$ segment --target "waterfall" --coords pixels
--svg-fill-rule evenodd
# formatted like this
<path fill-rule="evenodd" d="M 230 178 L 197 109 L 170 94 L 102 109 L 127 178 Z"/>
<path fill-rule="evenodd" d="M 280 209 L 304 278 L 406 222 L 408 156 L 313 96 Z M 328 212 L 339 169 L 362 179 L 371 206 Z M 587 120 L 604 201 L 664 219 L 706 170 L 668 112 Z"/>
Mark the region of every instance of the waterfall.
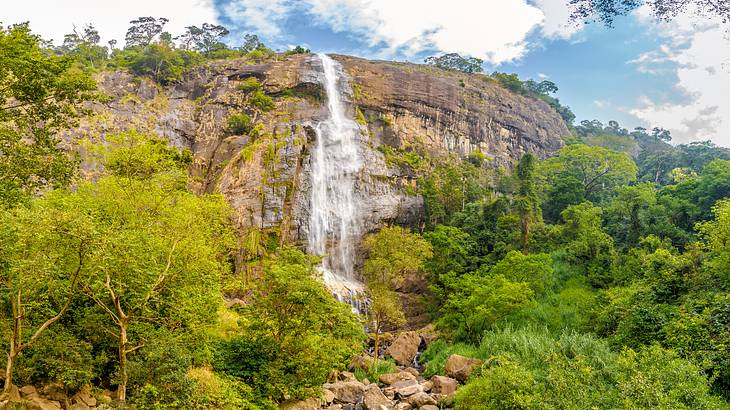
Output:
<path fill-rule="evenodd" d="M 325 283 L 338 299 L 351 304 L 356 311 L 360 310 L 360 298 L 363 288 L 354 275 L 355 244 L 359 240 L 361 231 L 359 218 L 360 212 L 355 196 L 355 180 L 362 166 L 358 140 L 360 130 L 356 122 L 346 114 L 345 106 L 342 99 L 341 89 L 348 86 L 341 65 L 323 53 L 318 55 L 323 67 L 323 84 L 327 97 L 329 117 L 316 126 L 316 143 L 311 156 L 311 175 L 312 181 L 308 240 L 309 252 L 324 257 L 320 267 Z"/>

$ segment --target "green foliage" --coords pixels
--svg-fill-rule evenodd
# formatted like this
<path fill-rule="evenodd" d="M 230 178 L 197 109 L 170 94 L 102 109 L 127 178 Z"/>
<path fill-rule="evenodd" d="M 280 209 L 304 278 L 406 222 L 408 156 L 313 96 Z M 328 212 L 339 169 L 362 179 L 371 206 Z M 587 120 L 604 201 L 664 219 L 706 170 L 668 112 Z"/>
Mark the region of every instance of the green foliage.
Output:
<path fill-rule="evenodd" d="M 91 77 L 74 66 L 74 58 L 70 56 L 57 56 L 42 48 L 40 38 L 32 33 L 26 23 L 5 28 L 0 25 L 0 100 L 0 153 L 0 207 L 11 207 L 47 188 L 61 187 L 69 183 L 75 171 L 75 162 L 73 157 L 59 149 L 58 131 L 75 124 L 82 111 L 82 103 L 96 99 L 96 85 Z"/>
<path fill-rule="evenodd" d="M 450 287 L 452 291 L 448 293 L 447 299 L 441 309 L 441 315 L 437 322 L 437 326 L 450 334 L 455 339 L 474 343 L 481 340 L 482 335 L 496 323 L 528 304 L 533 297 L 534 293 L 526 283 L 510 281 L 500 274 L 492 275 L 481 275 L 477 273 L 468 273 L 457 279 Z"/>
<path fill-rule="evenodd" d="M 558 155 L 543 162 L 542 171 L 548 184 L 567 178 L 573 178 L 579 182 L 586 199 L 595 202 L 599 201 L 604 198 L 616 187 L 630 183 L 636 179 L 637 168 L 633 161 L 626 154 L 611 151 L 601 147 L 591 147 L 581 144 L 567 145 L 559 151 Z M 545 202 L 550 202 L 550 197 Z"/>
<path fill-rule="evenodd" d="M 387 164 L 393 166 L 398 166 L 402 168 L 408 169 L 413 172 L 418 172 L 426 169 L 429 164 L 429 158 L 423 156 L 418 152 L 411 150 L 405 150 L 382 144 L 378 146 L 378 150 L 383 153 Z"/>
<path fill-rule="evenodd" d="M 485 190 L 483 182 L 484 172 L 470 163 L 461 161 L 455 163 L 449 160 L 437 162 L 427 175 L 418 179 L 418 191 L 424 197 L 426 216 L 426 223 L 431 226 L 448 222 L 455 213 L 465 210 L 466 204 L 481 198 Z"/>
<path fill-rule="evenodd" d="M 242 309 L 241 334 L 228 341 L 222 342 L 216 362 L 216 369 L 251 386 L 264 397 L 270 397 L 277 401 L 286 397 L 307 398 L 323 383 L 332 368 L 343 368 L 351 356 L 358 352 L 362 345 L 362 327 L 350 310 L 349 306 L 336 301 L 322 283 L 314 277 L 314 259 L 293 248 L 284 247 L 264 263 L 264 274 L 253 289 L 252 302 Z"/>
<path fill-rule="evenodd" d="M 393 373 L 398 371 L 398 368 L 395 363 L 392 359 L 385 360 L 381 359 L 373 361 L 366 371 L 359 369 L 355 369 L 354 373 L 357 379 L 361 381 L 365 379 L 372 382 L 379 380 L 380 375 L 385 374 Z"/>
<path fill-rule="evenodd" d="M 382 228 L 378 233 L 369 235 L 363 240 L 362 246 L 368 255 L 363 268 L 363 274 L 370 285 L 381 285 L 391 289 L 396 289 L 401 286 L 405 279 L 410 275 L 420 274 L 424 268 L 425 261 L 433 255 L 430 244 L 418 235 L 398 226 Z"/>
<path fill-rule="evenodd" d="M 275 108 L 275 104 L 272 98 L 268 96 L 261 91 L 256 89 L 249 98 L 249 102 L 255 107 L 264 112 L 270 111 Z"/>
<path fill-rule="evenodd" d="M 169 84 L 181 80 L 183 75 L 186 71 L 202 62 L 203 58 L 198 53 L 188 50 L 172 48 L 170 44 L 160 42 L 142 46 L 129 47 L 122 50 L 116 50 L 112 56 L 111 66 L 117 68 L 126 68 L 135 74 L 141 76 L 146 76 L 163 85 Z"/>
<path fill-rule="evenodd" d="M 250 132 L 252 128 L 252 120 L 250 116 L 244 113 L 236 113 L 229 116 L 226 121 L 227 125 L 227 131 L 232 134 L 237 135 L 246 134 Z"/>
<path fill-rule="evenodd" d="M 238 89 L 245 93 L 249 93 L 251 92 L 261 90 L 262 86 L 261 82 L 255 77 L 248 77 L 239 84 Z"/>
<path fill-rule="evenodd" d="M 444 69 L 461 71 L 467 73 L 477 73 L 483 71 L 482 64 L 483 66 L 483 60 L 475 57 L 464 57 L 456 53 L 451 53 L 438 56 L 432 56 L 425 59 L 425 63 L 431 65 Z"/>

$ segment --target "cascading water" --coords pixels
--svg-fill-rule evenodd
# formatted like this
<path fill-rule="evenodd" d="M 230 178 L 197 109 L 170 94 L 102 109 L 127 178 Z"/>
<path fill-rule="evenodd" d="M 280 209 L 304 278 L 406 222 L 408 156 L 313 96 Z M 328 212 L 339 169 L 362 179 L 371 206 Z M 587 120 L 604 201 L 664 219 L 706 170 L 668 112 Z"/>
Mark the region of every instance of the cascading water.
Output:
<path fill-rule="evenodd" d="M 329 118 L 319 123 L 316 128 L 316 143 L 312 153 L 311 171 L 312 179 L 310 216 L 308 236 L 309 253 L 324 256 L 321 269 L 325 283 L 340 300 L 351 304 L 356 311 L 360 311 L 363 288 L 354 275 L 354 247 L 360 236 L 360 214 L 354 192 L 355 179 L 362 166 L 358 143 L 359 129 L 357 123 L 346 115 L 345 107 L 342 100 L 341 87 L 348 87 L 340 65 L 325 54 L 318 54 L 323 67 L 323 84 L 327 95 Z"/>

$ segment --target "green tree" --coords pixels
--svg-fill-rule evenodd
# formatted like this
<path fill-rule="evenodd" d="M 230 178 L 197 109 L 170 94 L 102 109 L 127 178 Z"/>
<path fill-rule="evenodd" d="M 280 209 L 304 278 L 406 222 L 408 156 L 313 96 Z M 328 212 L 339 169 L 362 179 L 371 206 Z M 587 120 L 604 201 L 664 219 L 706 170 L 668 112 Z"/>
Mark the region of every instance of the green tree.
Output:
<path fill-rule="evenodd" d="M 186 32 L 181 36 L 176 38 L 181 41 L 182 46 L 187 49 L 193 49 L 206 55 L 218 50 L 226 48 L 225 44 L 221 42 L 221 39 L 229 34 L 229 30 L 221 25 L 216 25 L 208 23 L 203 23 L 201 27 L 193 26 L 186 27 Z"/>
<path fill-rule="evenodd" d="M 560 227 L 562 240 L 565 245 L 565 251 L 568 261 L 585 273 L 592 285 L 599 287 L 608 285 L 611 281 L 610 270 L 616 257 L 613 239 L 602 229 L 602 209 L 588 202 L 577 205 L 571 205 L 562 212 L 564 224 Z"/>
<path fill-rule="evenodd" d="M 294 248 L 282 247 L 264 263 L 264 273 L 253 290 L 250 303 L 243 308 L 242 333 L 224 344 L 221 357 L 217 364 L 218 369 L 259 389 L 262 395 L 278 401 L 288 397 L 307 398 L 320 389 L 331 369 L 342 369 L 349 359 L 362 349 L 363 328 L 348 305 L 337 302 L 322 282 L 316 279 L 315 263 L 316 259 Z"/>
<path fill-rule="evenodd" d="M 533 223 L 541 221 L 541 213 L 536 182 L 536 174 L 537 160 L 534 155 L 529 153 L 522 156 L 515 169 L 515 173 L 517 184 L 517 190 L 515 200 L 515 207 L 520 219 L 520 225 L 522 237 L 522 249 L 523 253 L 528 253 L 530 234 L 530 228 Z"/>
<path fill-rule="evenodd" d="M 169 20 L 166 18 L 156 18 L 147 16 L 149 17 L 140 17 L 134 20 L 130 21 L 131 26 L 129 27 L 125 36 L 126 48 L 140 46 L 145 47 L 151 44 L 157 36 L 161 34 L 164 27 Z"/>
<path fill-rule="evenodd" d="M 75 68 L 72 56 L 56 56 L 41 47 L 41 38 L 31 33 L 27 23 L 4 28 L 0 27 L 0 107 L 0 163 L 0 207 L 11 207 L 46 188 L 62 186 L 69 182 L 75 170 L 75 160 L 59 148 L 58 130 L 74 125 L 82 110 L 82 104 L 95 98 L 96 83 L 87 75 Z"/>
<path fill-rule="evenodd" d="M 581 183 L 586 199 L 593 201 L 599 201 L 618 186 L 624 185 L 636 179 L 637 167 L 627 154 L 611 151 L 601 147 L 592 147 L 581 144 L 574 144 L 562 148 L 555 157 L 548 159 L 542 163 L 542 172 L 549 184 L 561 179 L 572 177 L 576 179 Z"/>
<path fill-rule="evenodd" d="M 474 343 L 479 341 L 484 333 L 494 324 L 523 307 L 533 298 L 534 294 L 527 283 L 519 282 L 513 282 L 500 275 L 481 275 L 477 273 L 469 273 L 458 278 L 452 286 L 453 291 L 448 296 L 446 301 L 440 310 L 441 316 L 436 322 L 439 327 L 446 331 L 456 339 Z"/>
<path fill-rule="evenodd" d="M 370 329 L 375 334 L 374 345 L 374 349 L 376 360 L 380 357 L 380 336 L 387 327 L 397 328 L 405 324 L 406 319 L 400 302 L 397 293 L 381 286 L 382 287 L 374 287 L 369 289 L 369 295 L 370 303 L 367 310 L 368 320 L 370 324 Z"/>
<path fill-rule="evenodd" d="M 35 200 L 27 207 L 20 207 L 10 211 L 0 211 L 0 280 L 2 284 L 0 299 L 7 314 L 2 314 L 2 329 L 7 338 L 3 394 L 9 394 L 13 381 L 14 366 L 19 355 L 31 346 L 68 312 L 74 296 L 78 294 L 77 284 L 93 271 L 92 256 L 97 251 L 98 239 L 90 217 L 76 210 L 63 198 L 48 200 Z"/>
<path fill-rule="evenodd" d="M 383 227 L 379 232 L 367 236 L 363 241 L 363 247 L 368 254 L 364 264 L 363 273 L 367 282 L 373 286 L 384 286 L 389 289 L 398 289 L 404 282 L 408 276 L 421 274 L 425 266 L 425 261 L 432 256 L 432 250 L 430 244 L 418 235 L 410 232 L 406 229 L 398 226 Z"/>
<path fill-rule="evenodd" d="M 230 209 L 220 195 L 198 197 L 186 191 L 184 162 L 174 160 L 181 155 L 175 149 L 162 146 L 152 140 L 147 142 L 137 134 L 125 134 L 119 146 L 111 145 L 101 150 L 109 174 L 95 183 L 81 183 L 75 192 L 63 195 L 71 206 L 94 218 L 94 227 L 102 240 L 91 262 L 95 269 L 80 281 L 81 291 L 107 314 L 117 346 L 118 364 L 117 384 L 119 401 L 125 402 L 127 394 L 129 355 L 144 347 L 152 326 L 161 329 L 200 329 L 214 316 L 219 303 L 221 276 L 229 269 L 228 256 L 233 237 L 230 225 Z"/>
<path fill-rule="evenodd" d="M 525 255 L 516 251 L 511 251 L 501 260 L 489 269 L 489 274 L 493 276 L 500 275 L 513 282 L 522 283 L 526 283 L 537 296 L 544 295 L 551 287 L 555 283 L 554 272 L 550 256 L 546 254 L 541 254 Z"/>
<path fill-rule="evenodd" d="M 467 73 L 475 73 L 483 71 L 482 64 L 483 66 L 483 60 L 473 57 L 464 57 L 456 53 L 450 53 L 439 56 L 430 56 L 424 60 L 426 64 L 433 65 L 440 68 L 448 70 L 455 70 Z"/>

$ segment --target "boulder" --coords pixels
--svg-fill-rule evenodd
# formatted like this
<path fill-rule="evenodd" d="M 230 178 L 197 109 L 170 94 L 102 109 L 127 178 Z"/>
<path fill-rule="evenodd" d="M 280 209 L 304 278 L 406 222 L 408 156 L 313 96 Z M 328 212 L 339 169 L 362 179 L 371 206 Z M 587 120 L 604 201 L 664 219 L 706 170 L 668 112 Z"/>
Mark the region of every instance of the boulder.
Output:
<path fill-rule="evenodd" d="M 454 379 L 446 376 L 435 375 L 430 380 L 433 386 L 431 392 L 437 394 L 450 395 L 454 394 L 458 386 L 458 382 Z"/>
<path fill-rule="evenodd" d="M 410 373 L 406 372 L 397 372 L 393 373 L 382 374 L 378 377 L 380 382 L 386 385 L 391 385 L 399 381 L 408 380 L 414 380 L 417 378 Z"/>
<path fill-rule="evenodd" d="M 411 374 L 417 378 L 420 376 L 420 372 L 416 369 L 412 367 L 408 367 L 403 370 L 403 371 Z"/>
<path fill-rule="evenodd" d="M 386 409 L 392 405 L 391 401 L 390 401 L 376 385 L 372 384 L 365 389 L 362 403 L 365 410 L 377 410 Z"/>
<path fill-rule="evenodd" d="M 34 397 L 29 400 L 29 404 L 28 409 L 37 410 L 61 410 L 62 408 L 60 402 L 54 401 L 39 397 Z"/>
<path fill-rule="evenodd" d="M 93 409 L 81 401 L 73 403 L 69 408 L 68 406 L 68 410 L 89 410 Z"/>
<path fill-rule="evenodd" d="M 95 407 L 97 404 L 97 400 L 92 394 L 91 386 L 85 385 L 74 395 L 72 399 L 76 402 L 82 402 L 90 407 Z"/>
<path fill-rule="evenodd" d="M 323 389 L 323 399 L 325 402 L 325 403 L 329 404 L 333 402 L 335 398 L 335 395 L 331 390 Z"/>
<path fill-rule="evenodd" d="M 364 393 L 365 387 L 363 384 L 357 381 L 341 381 L 343 382 L 328 383 L 323 386 L 325 389 L 329 390 L 334 394 L 336 402 L 345 403 L 357 403 L 361 401 Z"/>
<path fill-rule="evenodd" d="M 465 382 L 474 370 L 484 362 L 478 359 L 465 357 L 460 355 L 452 354 L 447 360 L 444 366 L 447 375 L 461 382 Z"/>
<path fill-rule="evenodd" d="M 368 355 L 363 354 L 353 357 L 348 367 L 350 370 L 354 370 L 358 369 L 368 371 L 372 365 L 374 361 L 372 357 Z"/>
<path fill-rule="evenodd" d="M 434 405 L 427 404 L 427 405 L 422 406 L 418 409 L 421 410 L 440 410 L 438 406 Z"/>
<path fill-rule="evenodd" d="M 357 379 L 353 373 L 345 371 L 338 373 L 338 377 L 339 381 L 357 381 Z"/>
<path fill-rule="evenodd" d="M 407 366 L 412 363 L 418 351 L 419 346 L 421 342 L 421 338 L 417 332 L 410 331 L 401 333 L 386 350 L 386 354 L 393 358 L 399 365 Z"/>
<path fill-rule="evenodd" d="M 402 402 L 398 402 L 393 408 L 393 410 L 411 410 L 414 408 L 408 403 Z"/>
<path fill-rule="evenodd" d="M 37 390 L 34 386 L 30 385 L 26 385 L 19 389 L 21 395 L 24 397 L 36 396 L 37 394 Z"/>
<path fill-rule="evenodd" d="M 395 383 L 391 386 L 400 397 L 406 397 L 414 394 L 423 391 L 421 385 L 415 380 L 404 380 Z"/>
<path fill-rule="evenodd" d="M 310 398 L 305 400 L 288 403 L 281 406 L 282 410 L 319 410 L 321 403 L 320 399 L 316 398 Z"/>
<path fill-rule="evenodd" d="M 426 405 L 436 405 L 437 401 L 427 393 L 423 392 L 419 392 L 407 398 L 407 402 L 411 404 L 414 408 L 420 408 Z"/>
<path fill-rule="evenodd" d="M 21 392 L 16 385 L 11 385 L 8 394 L 7 399 L 11 402 L 19 402 L 22 400 L 21 397 Z"/>

